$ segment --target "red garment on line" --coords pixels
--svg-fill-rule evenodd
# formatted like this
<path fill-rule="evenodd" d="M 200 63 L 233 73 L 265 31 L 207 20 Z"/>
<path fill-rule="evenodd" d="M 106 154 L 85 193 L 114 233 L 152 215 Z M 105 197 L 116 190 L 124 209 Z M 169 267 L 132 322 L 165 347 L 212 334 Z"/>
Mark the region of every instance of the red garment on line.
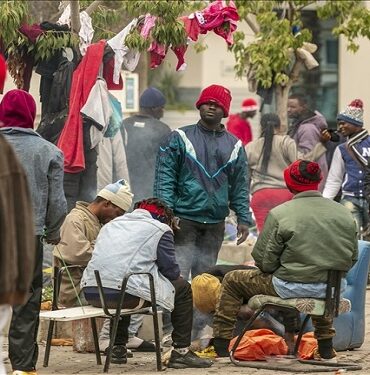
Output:
<path fill-rule="evenodd" d="M 100 66 L 102 62 L 106 41 L 102 40 L 97 43 L 93 44 L 88 47 L 85 55 L 77 68 L 73 74 L 69 103 L 69 110 L 68 117 L 62 131 L 57 146 L 64 152 L 64 171 L 68 173 L 77 173 L 85 170 L 85 162 L 83 142 L 83 125 L 82 118 L 80 111 L 83 106 L 86 102 L 89 94 L 96 81 Z"/>
<path fill-rule="evenodd" d="M 255 217 L 258 232 L 260 233 L 263 229 L 264 223 L 267 216 L 270 211 L 275 207 L 292 199 L 294 195 L 287 189 L 279 189 L 267 188 L 265 189 L 261 189 L 255 192 L 252 196 L 250 205 Z"/>

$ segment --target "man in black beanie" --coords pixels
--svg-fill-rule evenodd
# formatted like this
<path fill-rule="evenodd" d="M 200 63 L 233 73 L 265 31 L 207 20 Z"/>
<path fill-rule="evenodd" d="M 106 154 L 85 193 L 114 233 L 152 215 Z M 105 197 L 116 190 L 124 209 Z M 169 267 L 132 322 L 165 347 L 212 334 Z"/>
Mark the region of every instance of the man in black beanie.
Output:
<path fill-rule="evenodd" d="M 139 201 L 147 198 L 153 195 L 153 188 L 156 156 L 160 145 L 171 132 L 170 128 L 159 119 L 163 117 L 164 106 L 167 101 L 161 91 L 153 87 L 148 87 L 142 94 L 139 100 L 140 110 L 139 114 L 134 115 L 124 120 L 121 130 L 125 146 L 129 176 L 132 191 L 135 197 L 135 201 Z"/>

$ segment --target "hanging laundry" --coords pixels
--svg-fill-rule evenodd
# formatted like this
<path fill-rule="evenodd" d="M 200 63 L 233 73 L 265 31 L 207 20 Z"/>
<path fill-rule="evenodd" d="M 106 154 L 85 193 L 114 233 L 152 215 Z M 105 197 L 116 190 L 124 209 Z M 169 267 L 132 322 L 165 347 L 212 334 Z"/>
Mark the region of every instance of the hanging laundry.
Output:
<path fill-rule="evenodd" d="M 72 173 L 77 173 L 85 170 L 85 163 L 83 139 L 82 118 L 80 112 L 81 109 L 86 102 L 92 88 L 95 84 L 103 57 L 106 41 L 100 41 L 89 46 L 84 57 L 77 68 L 74 72 L 73 76 L 69 102 L 69 112 L 68 117 L 62 132 L 58 141 L 58 147 L 63 151 L 65 159 L 64 164 L 65 172 Z"/>
<path fill-rule="evenodd" d="M 148 50 L 150 54 L 150 68 L 153 69 L 159 66 L 162 62 L 166 55 L 168 47 L 164 45 L 159 44 L 155 41 L 153 41 L 150 46 Z"/>
<path fill-rule="evenodd" d="M 156 16 L 153 16 L 149 14 L 146 14 L 142 27 L 140 33 L 140 35 L 144 37 L 144 38 L 148 38 L 149 35 L 152 29 L 155 25 L 157 18 Z"/>
<path fill-rule="evenodd" d="M 122 112 L 122 107 L 120 102 L 115 96 L 110 93 L 109 94 L 109 100 L 112 110 L 112 114 L 110 118 L 108 126 L 104 134 L 105 139 L 106 138 L 113 138 L 118 133 L 121 128 L 123 119 Z"/>
<path fill-rule="evenodd" d="M 129 71 L 133 71 L 136 67 L 138 63 L 140 55 L 139 51 L 133 51 L 128 49 L 128 47 L 124 44 L 126 36 L 128 35 L 132 28 L 137 25 L 138 20 L 135 18 L 119 33 L 111 39 L 106 42 L 112 48 L 115 53 L 114 58 L 114 65 L 113 82 L 118 85 L 119 81 L 120 74 L 122 67 L 123 63 Z"/>
<path fill-rule="evenodd" d="M 83 10 L 80 14 L 80 28 L 79 32 L 80 42 L 79 46 L 82 56 L 84 56 L 86 52 L 88 46 L 91 45 L 93 39 L 94 31 L 92 24 L 92 20 L 88 13 Z M 71 27 L 71 12 L 70 5 L 68 4 L 60 17 L 57 22 L 58 25 L 62 25 L 66 24 Z"/>
<path fill-rule="evenodd" d="M 81 26 L 79 31 L 80 43 L 79 47 L 80 47 L 81 54 L 84 56 L 86 52 L 88 46 L 91 45 L 93 38 L 94 34 L 94 30 L 92 24 L 92 20 L 90 16 L 84 11 L 83 10 L 80 14 L 80 22 Z"/>
<path fill-rule="evenodd" d="M 217 0 L 208 5 L 205 9 L 191 14 L 187 17 L 181 17 L 180 19 L 184 24 L 186 33 L 191 40 L 197 41 L 199 34 L 205 34 L 210 31 L 214 31 L 218 35 L 225 39 L 230 46 L 233 42 L 232 34 L 237 29 L 237 21 L 240 19 L 234 2 L 230 0 L 227 5 L 226 2 L 221 0 Z"/>
<path fill-rule="evenodd" d="M 106 62 L 104 62 L 103 73 L 103 78 L 105 79 L 107 86 L 108 90 L 122 90 L 124 86 L 123 84 L 123 80 L 121 74 L 119 76 L 119 80 L 118 84 L 117 84 L 113 82 L 114 62 L 114 56 L 111 58 Z"/>
<path fill-rule="evenodd" d="M 184 56 L 186 52 L 187 48 L 187 45 L 183 45 L 181 46 L 171 47 L 171 48 L 175 54 L 178 60 L 177 66 L 176 67 L 176 71 L 182 71 L 186 69 L 187 65 L 185 62 Z"/>
<path fill-rule="evenodd" d="M 199 35 L 201 31 L 198 21 L 195 17 L 195 16 L 194 12 L 192 14 L 188 16 L 180 17 L 180 21 L 182 21 L 183 22 L 185 27 L 185 31 L 188 37 L 189 38 L 195 42 L 198 40 Z"/>
<path fill-rule="evenodd" d="M 92 121 L 93 125 L 90 129 L 91 148 L 95 148 L 99 142 L 103 139 L 104 134 L 108 127 L 109 122 L 113 112 L 111 104 L 109 98 L 109 94 L 105 80 L 99 77 L 91 90 L 86 102 L 80 111 L 83 117 Z"/>

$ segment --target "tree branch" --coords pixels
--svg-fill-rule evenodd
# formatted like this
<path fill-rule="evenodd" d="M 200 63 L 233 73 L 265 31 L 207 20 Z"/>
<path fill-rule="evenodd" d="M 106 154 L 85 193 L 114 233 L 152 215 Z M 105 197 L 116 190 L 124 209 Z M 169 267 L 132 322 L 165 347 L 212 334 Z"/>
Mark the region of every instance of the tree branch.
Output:
<path fill-rule="evenodd" d="M 71 15 L 71 30 L 74 32 L 78 33 L 80 30 L 81 25 L 80 24 L 80 14 L 79 16 L 80 10 L 79 5 L 79 1 L 72 0 L 70 1 Z"/>
<path fill-rule="evenodd" d="M 103 3 L 103 1 L 101 0 L 96 0 L 88 6 L 85 10 L 85 12 L 89 15 L 90 15 L 97 9 L 99 5 Z"/>
<path fill-rule="evenodd" d="M 245 20 L 251 29 L 255 34 L 259 33 L 259 26 L 257 22 L 248 14 L 245 18 Z"/>

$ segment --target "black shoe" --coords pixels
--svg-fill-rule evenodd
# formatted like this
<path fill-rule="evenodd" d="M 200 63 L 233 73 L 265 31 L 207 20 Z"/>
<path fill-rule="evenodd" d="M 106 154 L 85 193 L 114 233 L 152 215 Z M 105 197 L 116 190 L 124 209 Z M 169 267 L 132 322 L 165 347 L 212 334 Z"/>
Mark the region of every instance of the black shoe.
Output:
<path fill-rule="evenodd" d="M 138 346 L 134 348 L 135 347 L 130 347 L 131 350 L 137 352 L 154 352 L 156 351 L 156 347 L 155 344 L 152 343 L 145 340 L 143 340 L 141 344 Z"/>
<path fill-rule="evenodd" d="M 114 345 L 112 349 L 111 363 L 118 364 L 126 364 L 127 362 L 127 350 L 125 346 L 123 345 Z"/>
<path fill-rule="evenodd" d="M 127 350 L 126 354 L 127 358 L 133 358 L 133 354 L 131 350 L 129 349 L 125 349 Z M 108 346 L 106 349 L 102 351 L 103 350 L 99 351 L 104 355 L 106 356 L 108 351 L 108 347 L 109 348 Z"/>
<path fill-rule="evenodd" d="M 218 357 L 229 357 L 229 352 L 228 348 L 230 343 L 230 340 L 222 338 L 214 338 L 213 340 L 213 344 Z"/>
<path fill-rule="evenodd" d="M 185 368 L 207 368 L 209 367 L 214 363 L 210 360 L 205 358 L 199 358 L 196 354 L 189 350 L 186 354 L 182 355 L 174 349 L 171 354 L 167 367 L 172 368 L 180 369 Z"/>

